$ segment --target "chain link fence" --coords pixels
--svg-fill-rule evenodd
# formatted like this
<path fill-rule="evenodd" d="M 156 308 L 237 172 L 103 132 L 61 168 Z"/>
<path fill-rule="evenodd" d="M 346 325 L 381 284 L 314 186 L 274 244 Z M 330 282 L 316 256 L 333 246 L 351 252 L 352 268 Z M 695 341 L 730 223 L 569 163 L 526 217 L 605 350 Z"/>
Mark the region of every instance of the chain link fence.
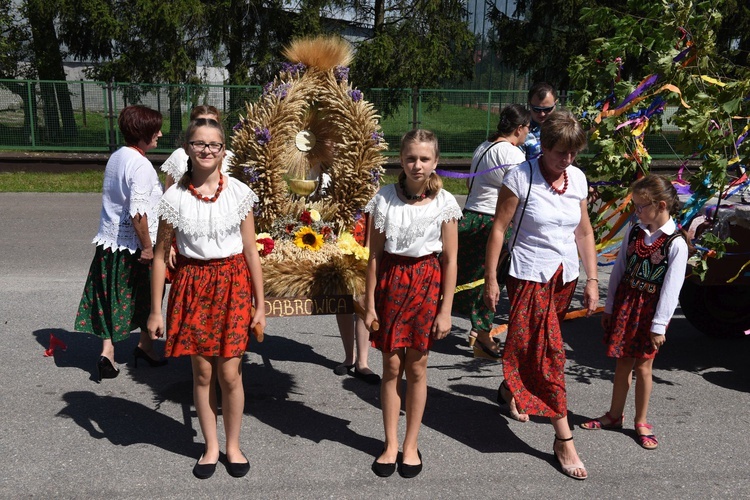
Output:
<path fill-rule="evenodd" d="M 238 117 L 245 112 L 245 103 L 258 101 L 263 89 L 255 86 L 142 84 L 83 81 L 0 80 L 0 150 L 82 152 L 109 152 L 123 144 L 116 123 L 120 109 L 131 104 L 143 104 L 161 112 L 164 118 L 163 135 L 156 152 L 169 152 L 179 145 L 192 107 L 201 104 L 213 105 L 222 112 L 224 124 L 229 137 Z M 391 110 L 389 114 L 380 118 L 385 139 L 390 145 L 388 154 L 396 156 L 401 135 L 417 126 L 434 131 L 440 140 L 441 155 L 445 157 L 470 157 L 475 148 L 495 130 L 500 110 L 509 103 L 526 103 L 526 91 L 505 90 L 393 89 L 370 89 L 364 95 L 376 108 Z M 660 134 L 647 135 L 646 144 L 653 157 L 676 158 L 671 142 L 676 141 L 677 131 L 668 125 L 666 121 Z M 665 119 L 677 109 L 666 108 Z"/>

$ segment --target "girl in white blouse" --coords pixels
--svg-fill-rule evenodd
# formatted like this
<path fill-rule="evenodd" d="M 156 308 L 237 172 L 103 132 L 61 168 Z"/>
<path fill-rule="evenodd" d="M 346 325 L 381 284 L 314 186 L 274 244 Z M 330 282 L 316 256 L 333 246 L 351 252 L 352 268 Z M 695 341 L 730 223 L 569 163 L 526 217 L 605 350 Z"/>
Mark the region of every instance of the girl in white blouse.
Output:
<path fill-rule="evenodd" d="M 400 156 L 402 168 L 398 184 L 384 186 L 368 204 L 364 210 L 370 214 L 370 255 L 367 272 L 365 324 L 370 328 L 372 345 L 382 351 L 383 367 L 381 394 L 385 436 L 384 448 L 372 464 L 372 471 L 380 477 L 390 476 L 397 468 L 403 477 L 412 478 L 421 472 L 422 460 L 417 441 L 425 406 L 427 390 L 426 369 L 429 350 L 434 339 L 443 339 L 451 331 L 451 311 L 456 280 L 457 220 L 461 218 L 461 210 L 454 197 L 442 188 L 442 182 L 435 172 L 439 155 L 437 139 L 433 133 L 425 130 L 412 130 L 402 138 Z M 400 385 L 403 372 L 407 381 L 406 404 L 407 426 L 403 444 L 403 453 L 399 453 L 398 424 L 401 401 Z"/>
<path fill-rule="evenodd" d="M 224 150 L 224 133 L 219 123 L 210 119 L 197 119 L 188 126 L 185 148 L 189 156 L 188 169 L 180 182 L 167 190 L 157 208 L 160 221 L 153 268 L 151 313 L 148 320 L 149 333 L 155 338 L 164 335 L 164 321 L 161 313 L 166 265 L 164 258 L 174 233 L 179 253 L 177 270 L 173 278 L 168 301 L 167 343 L 165 349 L 166 356 L 191 355 L 196 412 L 205 441 L 205 450 L 192 470 L 195 476 L 204 480 L 214 473 L 219 457 L 216 380 L 222 388 L 222 414 L 225 426 L 227 467 L 231 476 L 242 477 L 249 471 L 249 462 L 240 449 L 239 440 L 244 404 L 242 377 L 242 361 L 249 337 L 249 329 L 258 325 L 265 327 L 264 296 L 260 258 L 256 247 L 253 208 L 258 199 L 254 192 L 243 183 L 219 172 Z"/>

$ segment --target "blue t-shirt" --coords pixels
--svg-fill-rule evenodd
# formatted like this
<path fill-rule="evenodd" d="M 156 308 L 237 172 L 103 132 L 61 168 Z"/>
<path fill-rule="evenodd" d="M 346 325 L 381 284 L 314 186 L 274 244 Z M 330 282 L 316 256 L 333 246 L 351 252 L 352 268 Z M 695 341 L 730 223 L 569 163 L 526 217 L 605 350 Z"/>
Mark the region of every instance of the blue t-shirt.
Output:
<path fill-rule="evenodd" d="M 525 154 L 527 161 L 537 157 L 541 154 L 541 144 L 540 140 L 541 130 L 541 125 L 531 120 L 531 125 L 529 129 L 529 132 L 523 144 L 519 146 Z"/>

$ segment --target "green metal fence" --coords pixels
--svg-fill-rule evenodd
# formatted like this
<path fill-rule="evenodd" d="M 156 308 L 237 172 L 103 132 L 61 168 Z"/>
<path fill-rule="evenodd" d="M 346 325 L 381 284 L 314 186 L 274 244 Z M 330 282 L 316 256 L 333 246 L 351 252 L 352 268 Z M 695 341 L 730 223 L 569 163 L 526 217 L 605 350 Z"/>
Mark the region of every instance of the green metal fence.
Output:
<path fill-rule="evenodd" d="M 161 112 L 164 118 L 163 134 L 158 151 L 165 152 L 173 150 L 180 142 L 192 107 L 199 104 L 211 104 L 223 112 L 225 129 L 231 134 L 231 128 L 245 109 L 245 103 L 258 101 L 263 88 L 252 86 L 205 85 L 166 85 L 79 81 L 0 80 L 0 150 L 84 152 L 108 152 L 122 144 L 116 124 L 117 115 L 122 108 L 131 104 L 143 104 Z M 526 91 L 420 89 L 416 90 L 370 89 L 364 95 L 377 109 L 395 93 L 403 96 L 401 104 L 393 115 L 380 118 L 384 135 L 390 146 L 389 154 L 395 154 L 401 135 L 416 126 L 434 131 L 440 140 L 441 154 L 446 157 L 467 157 L 496 127 L 500 109 L 509 103 L 526 103 Z M 677 133 L 666 124 L 661 134 L 647 136 L 646 143 L 652 155 L 658 157 L 675 157 L 667 136 L 673 141 Z M 667 116 L 676 110 L 667 108 Z"/>

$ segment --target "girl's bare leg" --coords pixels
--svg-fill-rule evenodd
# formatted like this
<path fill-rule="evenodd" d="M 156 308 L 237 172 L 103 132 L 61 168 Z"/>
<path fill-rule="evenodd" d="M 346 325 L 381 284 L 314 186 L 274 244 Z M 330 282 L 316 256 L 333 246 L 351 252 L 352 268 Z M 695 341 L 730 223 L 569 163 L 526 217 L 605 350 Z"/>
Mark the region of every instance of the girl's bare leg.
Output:
<path fill-rule="evenodd" d="M 358 317 L 355 317 L 355 330 L 356 352 L 356 369 L 361 373 L 368 374 L 372 372 L 368 364 L 368 357 L 370 346 L 369 332 L 366 327 L 363 320 Z"/>
<path fill-rule="evenodd" d="M 345 358 L 342 364 L 348 366 L 355 364 L 355 329 L 352 315 L 348 314 L 337 314 L 336 317 L 337 323 L 345 354 Z"/>
<path fill-rule="evenodd" d="M 616 364 L 611 402 L 609 413 L 614 419 L 619 419 L 624 412 L 628 393 L 631 386 L 633 367 L 635 363 L 635 358 L 618 358 Z M 600 419 L 604 425 L 609 425 L 613 423 L 606 415 Z"/>
<path fill-rule="evenodd" d="M 226 438 L 226 452 L 228 463 L 243 463 L 247 462 L 240 449 L 240 435 L 245 398 L 242 379 L 242 356 L 230 358 L 218 358 L 218 364 L 217 368 L 219 385 L 222 391 L 222 412 Z"/>
<path fill-rule="evenodd" d="M 397 349 L 389 353 L 383 353 L 383 376 L 381 384 L 381 399 L 385 437 L 384 452 L 375 460 L 382 463 L 395 463 L 398 453 L 398 422 L 402 399 L 400 386 L 404 367 L 404 360 L 405 354 L 403 349 Z"/>
<path fill-rule="evenodd" d="M 635 403 L 636 411 L 634 423 L 647 423 L 647 416 L 649 405 L 650 396 L 652 391 L 652 373 L 653 359 L 636 359 L 635 364 L 636 383 L 635 392 Z M 649 434 L 648 429 L 636 429 L 638 434 Z"/>
<path fill-rule="evenodd" d="M 407 383 L 406 402 L 406 431 L 403 446 L 403 463 L 407 465 L 417 465 L 421 464 L 418 454 L 418 436 L 421 425 L 427 398 L 427 376 L 426 372 L 428 353 L 406 348 L 405 370 Z"/>
<path fill-rule="evenodd" d="M 196 411 L 205 443 L 205 449 L 203 457 L 200 461 L 201 464 L 209 464 L 216 463 L 219 458 L 219 447 L 217 433 L 217 413 L 216 394 L 214 373 L 216 369 L 216 358 L 192 354 L 191 359 L 193 375 L 193 394 Z"/>

